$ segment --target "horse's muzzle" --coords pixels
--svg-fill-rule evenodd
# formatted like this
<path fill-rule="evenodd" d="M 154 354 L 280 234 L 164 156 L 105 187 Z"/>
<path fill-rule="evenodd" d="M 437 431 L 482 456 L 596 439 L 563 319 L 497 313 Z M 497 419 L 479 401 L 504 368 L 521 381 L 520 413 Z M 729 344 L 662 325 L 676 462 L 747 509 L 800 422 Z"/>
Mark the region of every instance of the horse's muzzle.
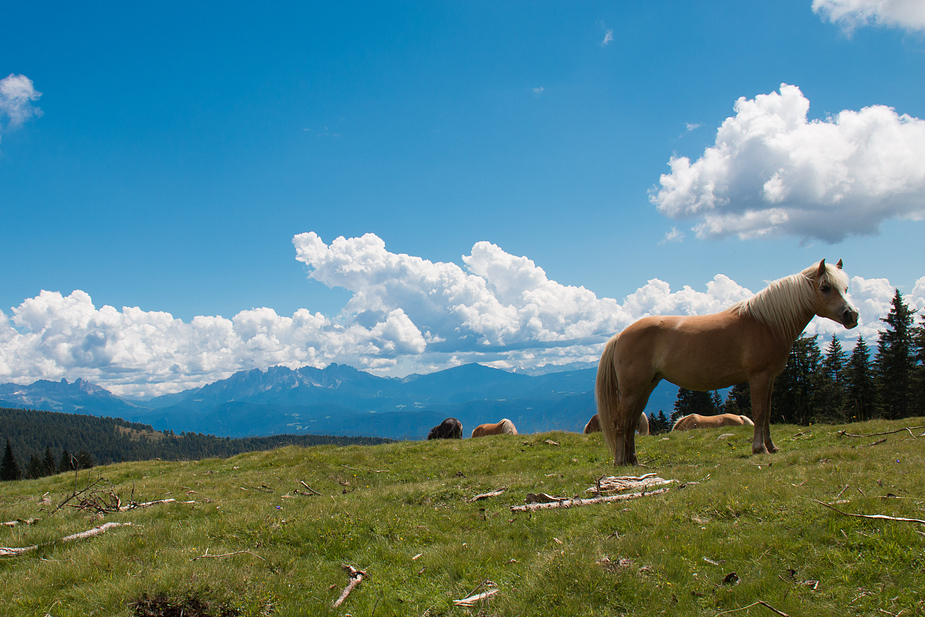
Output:
<path fill-rule="evenodd" d="M 858 311 L 851 309 L 846 309 L 842 315 L 842 322 L 844 326 L 848 329 L 853 329 L 858 325 L 859 321 L 859 315 Z"/>

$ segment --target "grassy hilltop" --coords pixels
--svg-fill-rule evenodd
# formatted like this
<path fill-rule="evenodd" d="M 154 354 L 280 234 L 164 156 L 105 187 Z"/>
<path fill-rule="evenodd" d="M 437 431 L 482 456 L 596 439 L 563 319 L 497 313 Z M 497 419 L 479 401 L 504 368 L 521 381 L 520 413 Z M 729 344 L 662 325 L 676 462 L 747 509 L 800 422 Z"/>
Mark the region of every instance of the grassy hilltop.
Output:
<path fill-rule="evenodd" d="M 638 438 L 641 468 L 613 468 L 599 435 L 553 433 L 433 442 L 409 442 L 372 446 L 286 448 L 194 462 L 135 462 L 110 465 L 83 472 L 0 484 L 0 522 L 20 522 L 0 528 L 0 547 L 36 549 L 0 558 L 0 606 L 4 615 L 180 615 L 270 615 L 717 615 L 738 609 L 733 615 L 925 615 L 925 526 L 913 522 L 849 517 L 845 513 L 924 519 L 925 510 L 925 418 L 835 426 L 773 426 L 780 454 L 751 456 L 748 427 Z M 676 481 L 667 492 L 633 500 L 523 513 L 510 511 L 531 493 L 582 497 L 600 476 L 651 473 Z M 337 610 L 331 607 L 349 581 L 345 564 L 369 574 Z M 492 588 L 498 592 L 491 600 L 465 609 L 452 602 Z M 112 522 L 127 523 L 90 538 L 63 541 L 64 537 Z M 177 501 L 112 512 L 115 507 L 166 499 Z M 469 498 L 502 488 L 504 493 L 474 502 Z M 841 514 L 816 502 L 833 504 Z"/>

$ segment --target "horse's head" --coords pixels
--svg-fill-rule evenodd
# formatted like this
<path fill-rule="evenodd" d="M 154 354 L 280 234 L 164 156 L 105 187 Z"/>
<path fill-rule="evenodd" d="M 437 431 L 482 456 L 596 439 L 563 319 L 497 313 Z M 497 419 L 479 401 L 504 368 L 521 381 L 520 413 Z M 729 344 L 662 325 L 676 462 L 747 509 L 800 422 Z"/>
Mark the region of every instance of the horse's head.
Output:
<path fill-rule="evenodd" d="M 836 267 L 826 266 L 824 258 L 820 263 L 812 279 L 816 296 L 815 314 L 836 321 L 850 330 L 858 325 L 859 313 L 850 301 L 847 291 L 849 278 L 842 268 L 842 263 L 840 259 Z"/>

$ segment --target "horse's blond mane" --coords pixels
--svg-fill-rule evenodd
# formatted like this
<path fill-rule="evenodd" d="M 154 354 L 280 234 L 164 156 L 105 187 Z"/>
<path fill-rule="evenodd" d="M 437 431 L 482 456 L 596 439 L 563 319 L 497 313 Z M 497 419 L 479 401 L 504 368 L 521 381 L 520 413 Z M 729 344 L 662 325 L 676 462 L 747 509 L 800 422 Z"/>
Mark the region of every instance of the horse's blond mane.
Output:
<path fill-rule="evenodd" d="M 749 316 L 788 336 L 796 337 L 806 325 L 806 314 L 813 316 L 815 300 L 815 292 L 813 284 L 819 265 L 815 264 L 800 272 L 771 282 L 767 287 L 750 298 L 743 300 L 728 309 L 742 316 Z M 826 276 L 832 284 L 847 289 L 848 277 L 842 270 L 826 264 Z"/>

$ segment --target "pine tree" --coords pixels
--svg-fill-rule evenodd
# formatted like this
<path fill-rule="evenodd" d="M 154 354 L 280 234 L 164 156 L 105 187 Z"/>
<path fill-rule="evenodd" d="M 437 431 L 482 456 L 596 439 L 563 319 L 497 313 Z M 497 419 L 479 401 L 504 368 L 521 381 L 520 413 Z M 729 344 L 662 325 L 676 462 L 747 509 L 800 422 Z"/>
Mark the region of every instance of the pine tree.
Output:
<path fill-rule="evenodd" d="M 42 463 L 43 467 L 43 476 L 54 475 L 56 472 L 56 467 L 55 460 L 50 447 L 46 447 L 45 455 Z"/>
<path fill-rule="evenodd" d="M 823 408 L 819 410 L 820 417 L 833 420 L 844 420 L 845 412 L 844 408 L 845 398 L 845 372 L 847 364 L 847 356 L 842 347 L 838 338 L 833 334 L 829 344 L 826 349 L 822 363 L 822 378 L 820 402 Z"/>
<path fill-rule="evenodd" d="M 651 435 L 668 432 L 671 428 L 671 425 L 669 419 L 663 410 L 659 410 L 657 414 L 653 414 L 649 419 L 650 433 Z"/>
<path fill-rule="evenodd" d="M 674 404 L 674 412 L 671 417 L 673 423 L 679 418 L 690 414 L 711 415 L 715 415 L 718 411 L 714 403 L 714 396 L 709 392 L 693 391 L 682 388 L 679 388 L 678 396 Z"/>
<path fill-rule="evenodd" d="M 723 412 L 738 415 L 744 415 L 751 416 L 751 408 L 750 385 L 746 383 L 734 385 L 728 392 L 725 400 L 723 404 Z"/>
<path fill-rule="evenodd" d="M 92 456 L 87 450 L 82 450 L 78 452 L 76 459 L 76 469 L 82 470 L 85 469 L 89 469 L 95 466 L 94 460 Z"/>
<path fill-rule="evenodd" d="M 821 353 L 816 342 L 816 336 L 798 338 L 791 349 L 789 358 L 784 370 L 775 380 L 771 406 L 773 420 L 777 420 L 787 423 L 806 425 L 816 421 L 817 403 L 819 397 Z"/>
<path fill-rule="evenodd" d="M 870 359 L 870 351 L 863 338 L 859 336 L 847 363 L 845 379 L 846 401 L 845 415 L 849 421 L 864 421 L 872 419 L 875 413 L 876 393 L 876 386 L 873 368 Z"/>
<path fill-rule="evenodd" d="M 58 472 L 60 473 L 74 470 L 76 462 L 74 458 L 70 454 L 66 448 L 62 452 L 61 458 L 58 467 Z"/>
<path fill-rule="evenodd" d="M 901 419 L 911 415 L 912 382 L 915 364 L 913 353 L 913 327 L 915 310 L 909 310 L 897 288 L 892 301 L 888 316 L 880 319 L 889 326 L 880 335 L 875 363 L 881 414 L 888 419 Z"/>
<path fill-rule="evenodd" d="M 921 415 L 925 409 L 925 312 L 920 315 L 920 324 L 914 329 L 913 336 L 913 344 L 915 365 L 912 382 L 913 392 L 912 398 L 913 404 L 917 410 L 916 415 Z"/>
<path fill-rule="evenodd" d="M 30 459 L 26 472 L 25 477 L 31 479 L 39 478 L 43 476 L 43 472 L 41 459 L 37 455 L 33 454 Z"/>
<path fill-rule="evenodd" d="M 5 452 L 0 465 L 0 481 L 11 481 L 21 479 L 22 473 L 20 468 L 15 458 L 9 439 L 7 438 Z"/>

